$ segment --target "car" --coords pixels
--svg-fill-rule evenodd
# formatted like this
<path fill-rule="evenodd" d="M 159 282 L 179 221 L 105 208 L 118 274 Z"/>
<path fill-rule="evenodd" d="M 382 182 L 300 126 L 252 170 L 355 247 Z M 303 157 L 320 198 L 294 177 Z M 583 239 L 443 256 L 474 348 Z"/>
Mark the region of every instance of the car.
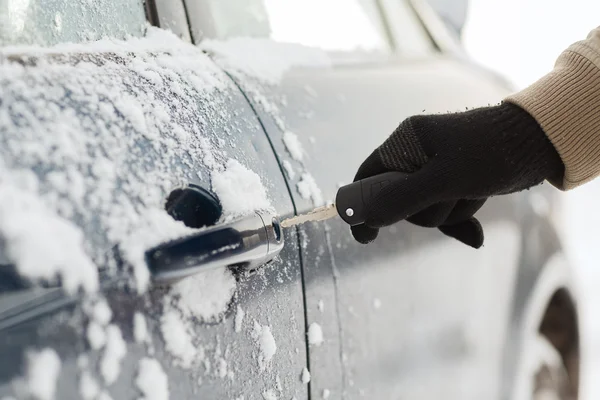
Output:
<path fill-rule="evenodd" d="M 541 399 L 549 393 L 561 399 L 576 399 L 579 380 L 579 330 L 575 287 L 554 226 L 552 192 L 545 186 L 516 195 L 491 199 L 479 213 L 486 233 L 485 247 L 475 251 L 433 230 L 400 223 L 383 229 L 375 242 L 365 246 L 354 241 L 345 222 L 338 218 L 283 228 L 279 221 L 307 212 L 334 199 L 339 186 L 350 183 L 361 161 L 410 114 L 457 111 L 498 101 L 513 90 L 506 81 L 472 62 L 434 10 L 424 0 L 278 1 L 120 0 L 111 3 L 11 2 L 0 4 L 0 321 L 0 397 L 52 399 L 200 398 L 215 399 L 463 399 L 496 398 Z"/>

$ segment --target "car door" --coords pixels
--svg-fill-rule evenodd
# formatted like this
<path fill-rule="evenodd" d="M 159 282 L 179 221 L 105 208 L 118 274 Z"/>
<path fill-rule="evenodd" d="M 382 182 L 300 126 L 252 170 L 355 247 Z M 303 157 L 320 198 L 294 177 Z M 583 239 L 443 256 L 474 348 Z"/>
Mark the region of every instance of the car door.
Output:
<path fill-rule="evenodd" d="M 519 225 L 514 221 L 519 206 L 511 200 L 493 201 L 483 211 L 487 239 L 485 248 L 476 252 L 436 232 L 402 223 L 382 230 L 377 241 L 365 247 L 354 242 L 346 225 L 338 219 L 299 226 L 302 243 L 312 396 L 338 398 L 468 398 L 480 395 L 495 396 L 502 339 L 515 265 L 519 254 Z M 362 160 L 392 132 L 401 120 L 413 114 L 454 111 L 499 100 L 507 93 L 507 87 L 487 73 L 439 50 L 411 6 L 407 2 L 333 1 L 325 3 L 264 1 L 258 6 L 230 13 L 216 2 L 207 2 L 224 21 L 229 14 L 228 29 L 213 28 L 202 32 L 221 41 L 208 40 L 201 44 L 234 77 L 252 103 L 266 129 L 285 171 L 299 214 L 333 199 L 340 184 L 349 183 Z M 268 37 L 297 44 L 271 44 L 255 25 L 268 20 Z M 326 53 L 305 46 L 325 47 Z M 381 11 L 392 14 L 383 21 Z M 259 38 L 235 38 L 247 35 Z"/>
<path fill-rule="evenodd" d="M 306 364 L 305 328 L 298 239 L 294 231 L 284 232 L 286 246 L 272 263 L 256 272 L 220 268 L 196 275 L 173 286 L 156 286 L 148 275 L 146 250 L 195 236 L 204 225 L 224 226 L 243 218 L 256 218 L 254 208 L 268 208 L 268 213 L 284 217 L 294 212 L 290 195 L 270 143 L 249 103 L 231 79 L 198 49 L 186 43 L 185 14 L 182 2 L 147 2 L 154 21 L 178 31 L 183 40 L 166 31 L 145 26 L 146 14 L 141 1 L 120 0 L 106 9 L 94 3 L 26 2 L 17 11 L 0 9 L 1 17 L 18 15 L 0 30 L 0 47 L 0 253 L 1 272 L 0 313 L 0 396 L 70 399 L 175 398 L 307 398 L 307 388 L 298 378 Z M 84 44 L 62 44 L 106 37 L 111 38 Z M 210 255 L 236 250 L 227 246 L 213 250 Z"/>

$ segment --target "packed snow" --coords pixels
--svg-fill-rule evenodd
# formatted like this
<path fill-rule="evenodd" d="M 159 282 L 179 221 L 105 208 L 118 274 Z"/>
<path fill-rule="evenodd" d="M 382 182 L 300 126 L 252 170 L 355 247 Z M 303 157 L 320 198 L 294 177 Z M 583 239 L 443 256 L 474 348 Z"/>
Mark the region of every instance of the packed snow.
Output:
<path fill-rule="evenodd" d="M 150 338 L 147 326 L 146 320 L 143 314 L 139 312 L 136 312 L 133 317 L 133 326 L 134 340 L 138 343 L 146 343 L 150 341 Z"/>
<path fill-rule="evenodd" d="M 169 400 L 168 378 L 159 362 L 156 359 L 148 358 L 147 357 L 140 360 L 138 373 L 135 382 L 139 390 L 142 392 L 144 400 Z"/>
<path fill-rule="evenodd" d="M 302 383 L 306 384 L 310 382 L 311 378 L 311 374 L 310 373 L 306 367 L 304 367 L 301 374 L 301 379 Z"/>
<path fill-rule="evenodd" d="M 53 400 L 55 396 L 57 380 L 61 369 L 61 361 L 57 353 L 52 348 L 46 348 L 39 351 L 32 351 L 27 354 L 27 368 L 24 386 L 25 393 L 36 400 Z"/>
<path fill-rule="evenodd" d="M 265 325 L 266 326 L 261 326 L 258 322 L 254 321 L 253 336 L 257 343 L 259 350 L 258 364 L 261 371 L 269 368 L 271 360 L 275 354 L 277 350 L 277 346 L 270 327 Z"/>
<path fill-rule="evenodd" d="M 14 184 L 10 181 L 24 177 L 32 190 L 38 186 L 37 177 L 24 171 L 12 174 L 0 166 L 0 219 L 2 223 L 0 227 L 0 249 L 4 248 L 5 255 L 8 261 L 14 264 L 21 275 L 34 280 L 39 279 L 53 282 L 60 277 L 64 289 L 72 294 L 81 287 L 88 292 L 95 292 L 98 287 L 98 275 L 96 267 L 83 248 L 84 238 L 81 229 L 67 219 L 60 216 L 53 210 L 42 202 L 39 197 L 25 189 Z M 0 114 L 0 131 L 2 126 Z"/>
<path fill-rule="evenodd" d="M 168 308 L 161 317 L 161 330 L 165 343 L 166 350 L 174 357 L 176 365 L 186 369 L 191 368 L 196 359 L 197 354 L 197 350 L 192 341 L 192 330 L 188 322 L 182 318 L 180 314 L 176 309 Z"/>
<path fill-rule="evenodd" d="M 105 299 L 99 299 L 93 307 L 93 319 L 102 326 L 108 325 L 111 320 L 112 316 L 112 311 L 109 306 Z"/>
<path fill-rule="evenodd" d="M 90 373 L 85 370 L 80 377 L 79 386 L 79 391 L 81 396 L 83 400 L 95 400 L 101 392 L 100 386 Z"/>
<path fill-rule="evenodd" d="M 270 209 L 271 205 L 264 186 L 261 181 L 260 177 L 254 172 L 245 167 L 238 161 L 230 158 L 226 163 L 224 171 L 215 171 L 212 175 L 212 184 L 213 190 L 218 197 L 223 209 L 224 213 L 236 215 L 245 215 L 261 209 Z"/>
<path fill-rule="evenodd" d="M 330 390 L 326 389 L 323 389 L 322 394 L 322 398 L 325 400 L 329 399 L 331 393 Z"/>
<path fill-rule="evenodd" d="M 296 177 L 294 169 L 290 161 L 288 160 L 283 160 L 282 163 L 282 165 L 287 176 L 289 180 L 292 180 Z"/>
<path fill-rule="evenodd" d="M 236 310 L 236 312 L 234 320 L 234 329 L 236 333 L 237 333 L 241 332 L 244 320 L 245 315 L 245 311 L 243 309 L 240 305 L 237 305 Z"/>
<path fill-rule="evenodd" d="M 319 206 L 324 204 L 323 196 L 321 191 L 311 174 L 304 172 L 301 177 L 301 180 L 297 183 L 297 187 L 298 191 L 302 198 L 311 200 L 314 206 Z"/>
<path fill-rule="evenodd" d="M 106 343 L 106 337 L 105 328 L 96 321 L 90 321 L 88 324 L 86 333 L 88 342 L 91 348 L 95 350 L 101 349 Z"/>
<path fill-rule="evenodd" d="M 381 308 L 382 303 L 380 299 L 379 298 L 375 298 L 373 301 L 373 306 L 376 310 L 377 309 Z"/>
<path fill-rule="evenodd" d="M 268 84 L 279 84 L 287 71 L 296 67 L 320 68 L 332 66 L 331 60 L 327 53 L 318 49 L 290 43 L 281 43 L 266 39 L 243 37 L 237 37 L 225 41 L 209 40 L 203 40 L 200 46 L 213 55 L 217 62 L 226 69 L 237 73 L 256 78 Z"/>
<path fill-rule="evenodd" d="M 278 398 L 276 393 L 275 390 L 271 389 L 264 391 L 262 394 L 263 399 L 266 400 L 277 400 Z"/>
<path fill-rule="evenodd" d="M 294 160 L 302 162 L 304 155 L 304 150 L 302 145 L 297 135 L 290 131 L 285 131 L 283 134 L 283 139 L 286 149 L 290 154 Z"/>
<path fill-rule="evenodd" d="M 100 362 L 100 371 L 106 384 L 110 385 L 116 381 L 120 373 L 121 363 L 127 352 L 126 344 L 122 336 L 120 328 L 116 325 L 112 324 L 106 328 L 106 343 L 103 355 Z"/>
<path fill-rule="evenodd" d="M 317 323 L 314 322 L 310 324 L 308 331 L 308 338 L 309 344 L 317 346 L 319 346 L 323 343 L 324 339 L 322 330 L 321 326 Z"/>

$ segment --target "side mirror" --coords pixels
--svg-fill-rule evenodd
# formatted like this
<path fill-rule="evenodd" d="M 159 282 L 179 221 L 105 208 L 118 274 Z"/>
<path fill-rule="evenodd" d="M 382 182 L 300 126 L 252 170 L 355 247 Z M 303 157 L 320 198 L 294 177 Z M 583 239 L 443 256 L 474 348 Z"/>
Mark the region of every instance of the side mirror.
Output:
<path fill-rule="evenodd" d="M 431 7 L 445 23 L 449 30 L 455 34 L 460 38 L 466 21 L 469 3 L 469 0 L 427 0 Z"/>

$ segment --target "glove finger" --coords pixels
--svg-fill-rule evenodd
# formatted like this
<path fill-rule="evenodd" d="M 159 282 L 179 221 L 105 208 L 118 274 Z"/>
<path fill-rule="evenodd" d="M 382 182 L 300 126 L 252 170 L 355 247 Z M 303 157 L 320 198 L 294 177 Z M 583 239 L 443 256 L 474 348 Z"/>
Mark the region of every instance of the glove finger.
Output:
<path fill-rule="evenodd" d="M 480 248 L 483 245 L 484 237 L 483 229 L 479 221 L 476 218 L 472 217 L 467 220 L 453 225 L 443 225 L 439 227 L 439 230 L 448 236 L 458 240 L 463 243 L 476 249 Z"/>
<path fill-rule="evenodd" d="M 437 203 L 407 218 L 407 221 L 422 227 L 438 227 L 444 223 L 452 212 L 456 204 L 456 201 L 448 201 Z"/>
<path fill-rule="evenodd" d="M 369 227 L 363 224 L 359 225 L 351 226 L 351 231 L 353 236 L 358 242 L 363 244 L 367 244 L 375 240 L 378 235 L 379 229 Z"/>
<path fill-rule="evenodd" d="M 354 181 L 360 180 L 369 177 L 390 171 L 383 164 L 379 155 L 378 149 L 376 149 L 363 162 L 359 168 L 354 178 Z"/>
<path fill-rule="evenodd" d="M 413 173 L 407 174 L 403 180 L 389 185 L 380 190 L 365 207 L 365 224 L 374 228 L 381 228 L 412 216 L 434 204 L 448 200 L 446 196 L 446 185 L 439 182 L 444 182 L 444 176 L 440 174 L 434 163 L 427 163 L 424 167 Z"/>
<path fill-rule="evenodd" d="M 467 220 L 473 216 L 484 204 L 488 198 L 484 198 L 482 199 L 476 199 L 472 200 L 468 199 L 462 199 L 457 202 L 454 208 L 443 223 L 443 225 L 453 225 L 463 221 Z"/>

